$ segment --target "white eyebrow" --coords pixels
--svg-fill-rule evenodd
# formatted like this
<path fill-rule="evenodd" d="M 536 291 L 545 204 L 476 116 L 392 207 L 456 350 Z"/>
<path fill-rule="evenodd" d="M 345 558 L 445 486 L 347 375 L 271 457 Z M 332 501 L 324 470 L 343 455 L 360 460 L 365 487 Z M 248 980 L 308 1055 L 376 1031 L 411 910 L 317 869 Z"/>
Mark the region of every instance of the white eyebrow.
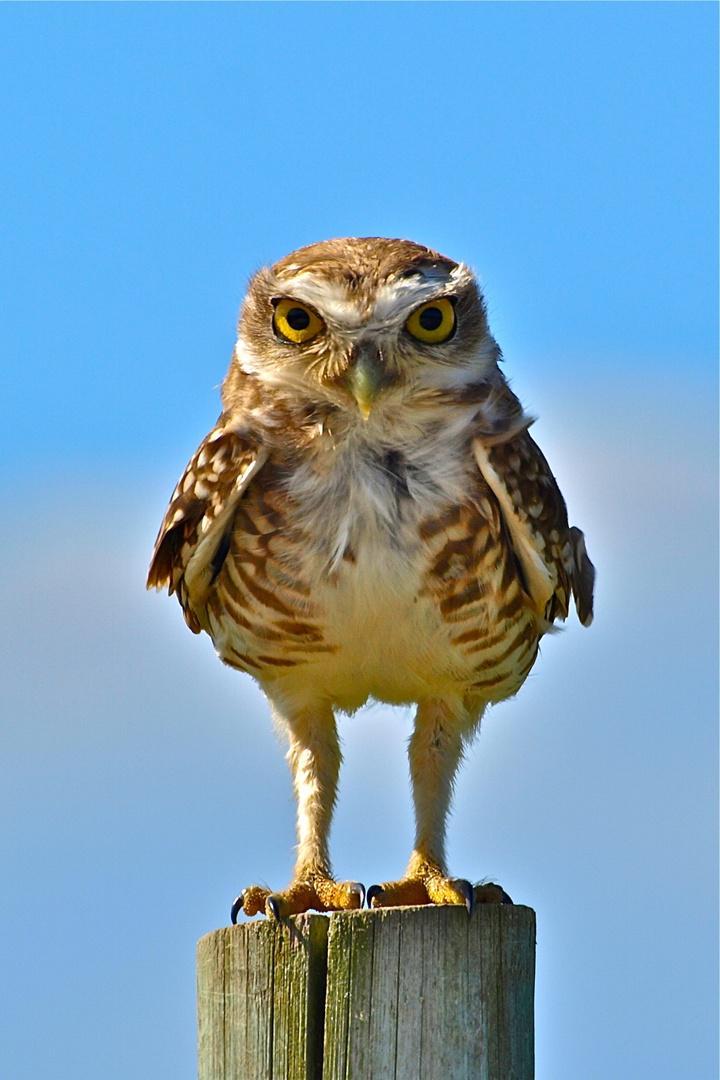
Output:
<path fill-rule="evenodd" d="M 324 277 L 317 276 L 308 271 L 303 271 L 293 278 L 285 279 L 280 283 L 285 294 L 301 301 L 305 301 L 317 309 L 322 315 L 343 328 L 352 329 L 360 328 L 364 324 L 363 315 L 349 295 L 346 287 L 338 282 L 333 282 Z"/>
<path fill-rule="evenodd" d="M 374 308 L 374 318 L 377 322 L 385 323 L 394 321 L 400 317 L 408 315 L 414 308 L 435 296 L 442 279 L 438 278 L 432 279 L 423 278 L 413 275 L 413 277 L 399 279 L 381 286 L 378 290 Z"/>
<path fill-rule="evenodd" d="M 424 268 L 411 276 L 396 279 L 381 286 L 378 291 L 374 309 L 374 321 L 385 323 L 406 317 L 414 308 L 438 295 L 443 285 L 448 286 L 465 284 L 472 279 L 472 274 L 466 266 L 460 264 L 449 273 L 445 268 Z"/>

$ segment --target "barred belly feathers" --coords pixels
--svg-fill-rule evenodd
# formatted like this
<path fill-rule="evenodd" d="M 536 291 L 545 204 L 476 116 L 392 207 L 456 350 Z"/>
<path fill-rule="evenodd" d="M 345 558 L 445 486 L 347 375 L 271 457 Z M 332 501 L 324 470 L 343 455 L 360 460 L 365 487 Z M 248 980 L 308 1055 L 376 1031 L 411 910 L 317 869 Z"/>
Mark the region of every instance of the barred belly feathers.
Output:
<path fill-rule="evenodd" d="M 370 905 L 510 902 L 501 887 L 450 877 L 444 856 L 445 825 L 456 771 L 487 705 L 517 693 L 535 661 L 542 636 L 567 615 L 572 599 L 584 626 L 592 621 L 593 570 L 580 529 L 568 527 L 565 503 L 547 463 L 528 431 L 531 423 L 498 367 L 501 353 L 488 328 L 485 303 L 469 268 L 413 242 L 378 238 L 330 240 L 303 248 L 253 277 L 242 310 L 237 343 L 222 391 L 223 413 L 188 465 L 170 501 L 153 554 L 147 585 L 176 593 L 190 629 L 209 634 L 222 661 L 256 678 L 287 741 L 298 807 L 298 855 L 292 882 L 279 892 L 248 885 L 231 910 L 279 917 L 313 908 L 322 911 L 362 907 L 366 894 L 359 882 L 334 880 L 327 846 L 341 760 L 335 712 L 355 710 L 369 699 L 417 706 L 409 753 L 416 826 L 415 844 L 404 876 L 368 889 Z"/>

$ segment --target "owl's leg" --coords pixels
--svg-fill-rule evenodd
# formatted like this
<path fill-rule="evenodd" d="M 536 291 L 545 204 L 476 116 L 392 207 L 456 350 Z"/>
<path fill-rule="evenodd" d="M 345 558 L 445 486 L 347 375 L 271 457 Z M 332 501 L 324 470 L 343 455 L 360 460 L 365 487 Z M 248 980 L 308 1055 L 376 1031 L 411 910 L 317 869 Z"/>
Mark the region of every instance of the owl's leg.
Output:
<path fill-rule="evenodd" d="M 409 759 L 416 824 L 415 845 L 404 877 L 398 881 L 372 886 L 368 891 L 368 901 L 375 907 L 433 904 L 465 905 L 470 912 L 476 899 L 481 902 L 501 902 L 505 894 L 496 886 L 472 886 L 469 881 L 448 877 L 445 858 L 445 829 L 456 773 L 463 755 L 464 743 L 477 727 L 481 710 L 469 711 L 461 701 L 452 703 L 438 699 L 430 699 L 418 704 L 414 732 L 409 744 Z"/>
<path fill-rule="evenodd" d="M 288 732 L 290 745 L 288 754 L 297 802 L 297 858 L 292 881 L 285 890 L 275 893 L 255 885 L 246 889 L 232 907 L 235 917 L 241 906 L 247 915 L 262 913 L 279 918 L 313 909 L 323 911 L 362 908 L 366 891 L 358 882 L 336 882 L 332 876 L 328 845 L 329 833 L 336 796 L 341 756 L 334 715 L 328 703 L 320 702 L 296 712 L 275 708 L 276 719 Z"/>

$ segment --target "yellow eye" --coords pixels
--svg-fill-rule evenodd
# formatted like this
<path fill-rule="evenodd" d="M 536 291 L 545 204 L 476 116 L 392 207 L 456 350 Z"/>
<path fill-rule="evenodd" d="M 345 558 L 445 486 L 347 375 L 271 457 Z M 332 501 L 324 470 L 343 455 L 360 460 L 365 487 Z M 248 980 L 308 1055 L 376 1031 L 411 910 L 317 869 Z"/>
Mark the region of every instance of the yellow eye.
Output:
<path fill-rule="evenodd" d="M 304 343 L 314 338 L 324 328 L 324 323 L 314 311 L 299 302 L 289 299 L 282 299 L 276 304 L 273 322 L 274 328 L 283 337 L 296 344 Z"/>
<path fill-rule="evenodd" d="M 455 328 L 455 313 L 454 306 L 448 298 L 441 298 L 422 305 L 411 314 L 406 323 L 406 328 L 411 335 L 421 341 L 432 344 L 444 342 L 450 337 Z"/>

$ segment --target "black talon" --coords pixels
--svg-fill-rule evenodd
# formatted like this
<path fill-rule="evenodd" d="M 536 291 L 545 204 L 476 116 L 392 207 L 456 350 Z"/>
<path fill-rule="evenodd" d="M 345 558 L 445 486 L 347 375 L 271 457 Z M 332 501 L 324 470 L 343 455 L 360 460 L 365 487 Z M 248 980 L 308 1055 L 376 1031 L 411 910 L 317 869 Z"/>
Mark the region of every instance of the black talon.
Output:
<path fill-rule="evenodd" d="M 231 908 L 231 924 L 236 925 L 239 912 L 244 909 L 244 890 L 236 898 L 233 902 Z"/>
<path fill-rule="evenodd" d="M 383 888 L 379 885 L 374 885 L 367 889 L 366 897 L 367 907 L 372 908 L 372 903 L 373 899 L 383 894 Z"/>
<path fill-rule="evenodd" d="M 360 900 L 359 907 L 360 909 L 364 908 L 366 892 L 364 885 L 359 882 L 354 882 L 349 891 L 353 894 L 359 896 Z"/>
<path fill-rule="evenodd" d="M 270 911 L 275 920 L 280 921 L 280 909 L 278 897 L 271 895 L 266 898 L 266 906 Z"/>
<path fill-rule="evenodd" d="M 455 881 L 454 883 L 465 899 L 465 905 L 469 916 L 472 915 L 475 900 L 473 887 L 469 881 L 462 879 Z"/>

